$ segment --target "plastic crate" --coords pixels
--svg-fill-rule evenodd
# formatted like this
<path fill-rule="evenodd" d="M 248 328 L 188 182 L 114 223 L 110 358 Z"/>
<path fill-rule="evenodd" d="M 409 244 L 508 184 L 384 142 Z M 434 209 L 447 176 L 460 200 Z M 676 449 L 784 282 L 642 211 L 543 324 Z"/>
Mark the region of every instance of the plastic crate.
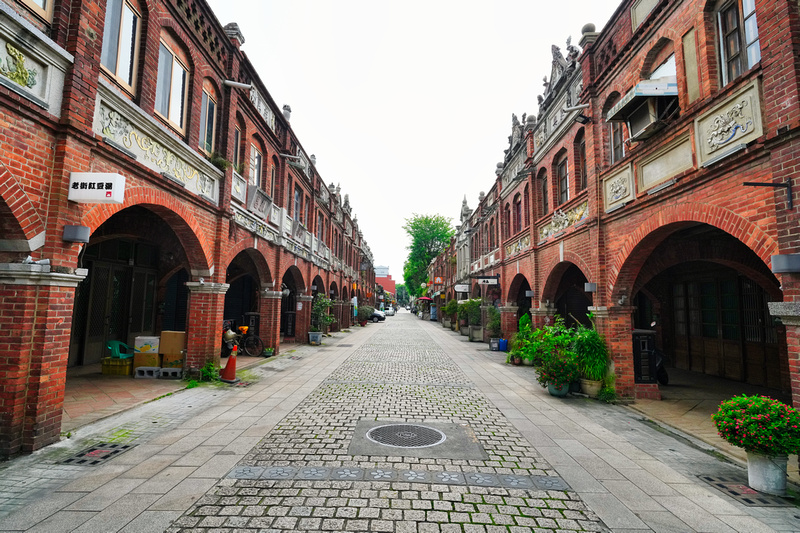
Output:
<path fill-rule="evenodd" d="M 101 372 L 105 375 L 115 375 L 130 376 L 133 368 L 133 362 L 132 358 L 122 359 L 110 357 L 102 358 Z"/>

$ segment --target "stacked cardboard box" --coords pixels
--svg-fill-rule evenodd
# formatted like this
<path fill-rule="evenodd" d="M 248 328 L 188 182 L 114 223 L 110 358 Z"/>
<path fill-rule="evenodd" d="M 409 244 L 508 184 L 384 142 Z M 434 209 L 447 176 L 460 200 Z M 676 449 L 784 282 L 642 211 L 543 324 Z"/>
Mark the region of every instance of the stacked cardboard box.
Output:
<path fill-rule="evenodd" d="M 136 350 L 134 356 L 133 368 L 145 367 L 156 368 L 160 367 L 159 352 L 159 337 L 147 336 L 137 336 L 134 341 L 134 346 Z"/>
<path fill-rule="evenodd" d="M 162 355 L 161 368 L 183 369 L 185 344 L 185 332 L 181 331 L 162 331 L 160 339 L 159 350 Z"/>

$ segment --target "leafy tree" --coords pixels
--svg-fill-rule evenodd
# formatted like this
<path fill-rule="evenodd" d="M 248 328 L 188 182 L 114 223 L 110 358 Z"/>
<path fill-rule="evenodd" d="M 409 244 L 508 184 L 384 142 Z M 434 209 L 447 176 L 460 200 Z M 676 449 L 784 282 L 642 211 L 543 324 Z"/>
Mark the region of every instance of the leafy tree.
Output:
<path fill-rule="evenodd" d="M 407 305 L 410 301 L 409 292 L 405 285 L 401 284 L 396 286 L 396 296 L 398 305 Z"/>
<path fill-rule="evenodd" d="M 427 281 L 427 269 L 432 260 L 450 244 L 450 240 L 454 233 L 451 223 L 451 219 L 440 215 L 421 215 L 415 214 L 410 219 L 406 219 L 406 223 L 403 227 L 411 238 L 408 258 L 404 265 L 404 276 L 405 286 L 411 295 L 423 295 L 421 284 Z"/>

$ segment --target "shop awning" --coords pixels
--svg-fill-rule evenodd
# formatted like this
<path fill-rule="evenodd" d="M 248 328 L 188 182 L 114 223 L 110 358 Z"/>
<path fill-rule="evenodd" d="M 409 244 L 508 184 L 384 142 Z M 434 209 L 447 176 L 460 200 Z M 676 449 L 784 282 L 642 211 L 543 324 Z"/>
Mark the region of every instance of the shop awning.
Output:
<path fill-rule="evenodd" d="M 674 75 L 651 80 L 644 80 L 639 83 L 632 89 L 608 112 L 606 121 L 624 121 L 632 111 L 636 110 L 643 101 L 649 98 L 656 97 L 678 97 L 678 92 L 677 79 Z"/>

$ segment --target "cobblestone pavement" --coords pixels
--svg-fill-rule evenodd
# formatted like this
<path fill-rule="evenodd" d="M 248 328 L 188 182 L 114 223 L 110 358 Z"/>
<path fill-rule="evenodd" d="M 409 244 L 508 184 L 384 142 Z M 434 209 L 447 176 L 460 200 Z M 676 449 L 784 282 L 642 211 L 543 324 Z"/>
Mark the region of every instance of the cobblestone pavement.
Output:
<path fill-rule="evenodd" d="M 630 410 L 578 397 L 552 398 L 536 382 L 532 369 L 503 364 L 506 356 L 431 323 L 403 313 L 386 321 L 327 338 L 323 347 L 302 346 L 247 372 L 249 386 L 203 387 L 179 392 L 83 428 L 60 443 L 0 465 L 0 531 L 64 532 L 303 531 L 480 532 L 604 531 L 625 532 L 800 532 L 800 511 L 789 501 L 748 495 L 751 505 L 728 488 L 744 488 L 746 471 L 695 443 L 691 437 L 678 437 Z M 99 443 L 132 447 L 96 466 L 63 463 L 80 450 Z"/>
<path fill-rule="evenodd" d="M 546 531 L 605 531 L 604 525 L 522 436 L 418 323 L 401 317 L 386 324 L 353 354 L 257 445 L 224 480 L 177 521 L 172 531 L 211 531 L 228 530 L 441 532 Z M 447 424 L 463 428 L 482 454 L 482 459 L 460 459 L 465 452 L 456 445 L 446 457 L 437 457 L 436 445 L 425 449 L 373 445 L 369 454 L 355 454 L 349 449 L 360 436 L 355 431 L 362 421 L 427 425 Z"/>

